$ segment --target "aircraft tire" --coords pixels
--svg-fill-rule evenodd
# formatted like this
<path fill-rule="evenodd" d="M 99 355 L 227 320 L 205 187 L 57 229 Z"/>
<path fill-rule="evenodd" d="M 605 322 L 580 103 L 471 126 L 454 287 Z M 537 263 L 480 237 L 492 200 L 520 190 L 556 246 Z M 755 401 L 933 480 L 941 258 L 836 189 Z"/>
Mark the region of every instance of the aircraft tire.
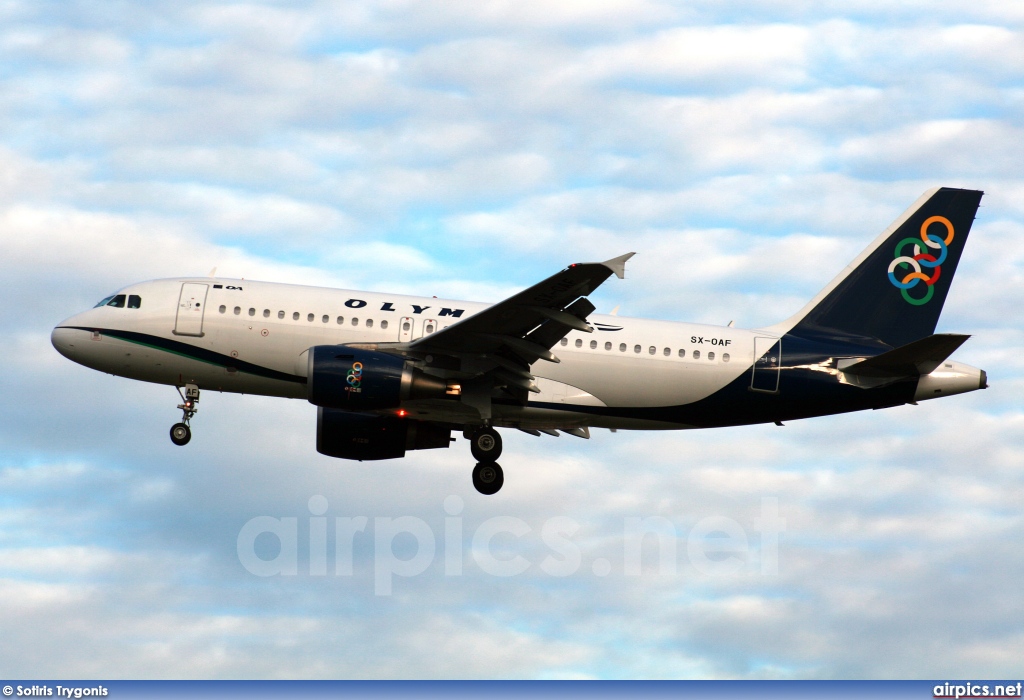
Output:
<path fill-rule="evenodd" d="M 502 450 L 502 441 L 500 436 L 497 431 L 492 428 L 482 428 L 474 433 L 470 438 L 472 455 L 479 462 L 495 462 L 500 457 Z"/>
<path fill-rule="evenodd" d="M 504 482 L 503 471 L 499 464 L 492 462 L 480 462 L 474 467 L 472 475 L 473 485 L 478 492 L 484 495 L 492 495 L 498 492 L 501 488 Z"/>
<path fill-rule="evenodd" d="M 183 423 L 176 423 L 170 430 L 170 436 L 171 440 L 175 445 L 182 446 L 186 445 L 191 440 L 191 432 L 189 426 Z"/>

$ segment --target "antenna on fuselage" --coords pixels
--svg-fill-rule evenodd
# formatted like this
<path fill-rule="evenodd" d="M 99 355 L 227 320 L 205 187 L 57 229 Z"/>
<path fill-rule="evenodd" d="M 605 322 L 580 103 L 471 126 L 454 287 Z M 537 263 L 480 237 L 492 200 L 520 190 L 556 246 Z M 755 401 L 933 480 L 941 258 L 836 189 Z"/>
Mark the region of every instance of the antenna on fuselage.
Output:
<path fill-rule="evenodd" d="M 208 277 L 213 278 L 216 274 L 217 268 L 215 265 L 210 271 L 208 275 Z"/>

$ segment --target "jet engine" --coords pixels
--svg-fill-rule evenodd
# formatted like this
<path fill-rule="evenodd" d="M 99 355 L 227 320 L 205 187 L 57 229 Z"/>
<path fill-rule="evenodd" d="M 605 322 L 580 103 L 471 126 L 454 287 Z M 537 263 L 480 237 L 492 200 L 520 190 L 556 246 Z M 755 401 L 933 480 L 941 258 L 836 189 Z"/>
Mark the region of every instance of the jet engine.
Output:
<path fill-rule="evenodd" d="M 332 457 L 356 460 L 378 460 L 400 458 L 409 450 L 447 448 L 451 441 L 451 429 L 440 424 L 406 419 L 388 415 L 363 414 L 320 407 L 318 411 L 316 449 L 322 454 Z"/>
<path fill-rule="evenodd" d="M 458 398 L 459 388 L 455 385 L 449 385 L 445 379 L 427 374 L 402 357 L 382 352 L 340 345 L 330 346 L 313 346 L 308 352 L 307 391 L 308 400 L 319 407 L 352 411 L 368 411 L 398 408 L 403 401 L 417 399 Z"/>

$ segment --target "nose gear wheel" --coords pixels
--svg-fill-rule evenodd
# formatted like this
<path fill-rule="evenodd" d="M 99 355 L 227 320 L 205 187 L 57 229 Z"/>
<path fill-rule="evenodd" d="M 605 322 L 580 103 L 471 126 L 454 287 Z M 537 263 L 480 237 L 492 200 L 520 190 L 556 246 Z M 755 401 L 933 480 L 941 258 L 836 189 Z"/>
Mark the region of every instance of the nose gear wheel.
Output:
<path fill-rule="evenodd" d="M 176 423 L 170 430 L 170 436 L 171 440 L 175 445 L 182 446 L 188 443 L 191 438 L 191 431 L 189 426 L 184 423 Z"/>

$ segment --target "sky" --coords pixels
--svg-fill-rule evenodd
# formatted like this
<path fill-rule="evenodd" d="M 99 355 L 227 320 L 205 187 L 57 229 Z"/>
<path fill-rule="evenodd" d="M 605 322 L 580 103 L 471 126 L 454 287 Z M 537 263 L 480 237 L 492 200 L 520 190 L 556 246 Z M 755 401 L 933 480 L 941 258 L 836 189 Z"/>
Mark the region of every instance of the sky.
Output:
<path fill-rule="evenodd" d="M 6 303 L 0 306 L 0 677 L 14 678 L 1019 678 L 1024 655 L 1023 541 L 1024 465 L 1024 170 L 1024 4 L 994 0 L 660 2 L 656 0 L 261 2 L 0 1 L 0 271 Z M 611 279 L 591 298 L 602 313 L 753 327 L 783 320 L 802 306 L 921 193 L 938 185 L 986 191 L 937 331 L 973 335 L 953 358 L 986 369 L 991 389 L 912 406 L 766 426 L 660 433 L 594 431 L 591 441 L 503 431 L 505 487 L 491 498 L 472 491 L 467 442 L 374 464 L 332 460 L 315 452 L 315 408 L 306 402 L 204 392 L 188 447 L 173 447 L 166 432 L 180 417 L 174 389 L 107 376 L 66 361 L 48 343 L 51 328 L 125 284 L 160 277 L 206 274 L 495 302 L 573 263 L 635 252 L 624 280 Z M 295 569 L 257 576 L 253 560 L 283 561 L 295 552 Z M 328 549 L 311 546 L 310 527 L 328 527 Z M 270 521 L 287 530 L 283 538 L 252 532 Z"/>

